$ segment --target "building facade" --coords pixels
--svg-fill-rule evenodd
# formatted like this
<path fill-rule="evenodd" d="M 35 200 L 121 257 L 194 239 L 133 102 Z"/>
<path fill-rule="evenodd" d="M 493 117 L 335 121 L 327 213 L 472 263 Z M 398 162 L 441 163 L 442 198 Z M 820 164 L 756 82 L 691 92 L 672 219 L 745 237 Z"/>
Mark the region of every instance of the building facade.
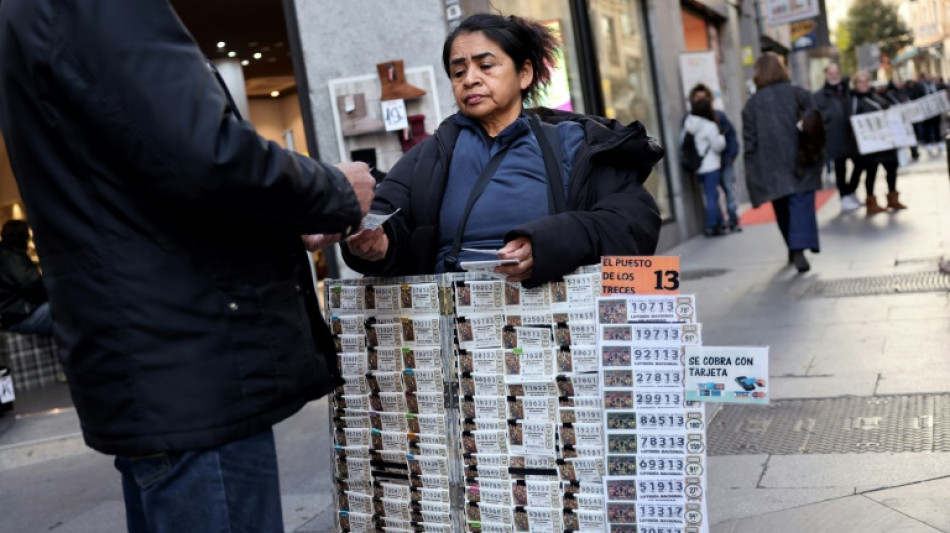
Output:
<path fill-rule="evenodd" d="M 950 20 L 950 0 L 900 0 L 896 2 L 898 6 L 898 12 L 906 22 L 913 35 L 913 44 L 898 55 L 897 68 L 904 77 L 915 77 L 923 72 L 931 76 L 945 78 L 950 76 Z"/>

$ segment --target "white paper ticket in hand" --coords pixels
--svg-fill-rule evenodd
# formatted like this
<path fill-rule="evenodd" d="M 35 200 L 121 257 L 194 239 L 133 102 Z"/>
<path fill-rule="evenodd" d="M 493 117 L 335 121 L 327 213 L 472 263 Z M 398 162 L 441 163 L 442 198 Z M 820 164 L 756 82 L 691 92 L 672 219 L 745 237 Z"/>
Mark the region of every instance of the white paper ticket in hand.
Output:
<path fill-rule="evenodd" d="M 390 218 L 400 211 L 401 208 L 397 208 L 394 212 L 389 214 L 367 213 L 363 218 L 361 224 L 361 230 L 366 230 L 371 231 L 378 228 Z"/>
<path fill-rule="evenodd" d="M 477 253 L 489 255 L 499 255 L 502 249 L 486 249 L 467 247 L 461 247 L 459 250 L 473 253 Z"/>

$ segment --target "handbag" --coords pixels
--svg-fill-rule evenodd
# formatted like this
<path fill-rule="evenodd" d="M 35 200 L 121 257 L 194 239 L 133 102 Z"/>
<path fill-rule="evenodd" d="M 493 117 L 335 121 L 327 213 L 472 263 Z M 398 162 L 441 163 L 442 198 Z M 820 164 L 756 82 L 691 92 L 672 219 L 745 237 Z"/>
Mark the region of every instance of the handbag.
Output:
<path fill-rule="evenodd" d="M 819 111 L 809 102 L 802 102 L 803 91 L 796 88 L 796 97 L 799 107 L 798 147 L 797 162 L 799 166 L 810 167 L 822 164 L 824 157 L 824 147 L 826 139 L 823 119 Z"/>

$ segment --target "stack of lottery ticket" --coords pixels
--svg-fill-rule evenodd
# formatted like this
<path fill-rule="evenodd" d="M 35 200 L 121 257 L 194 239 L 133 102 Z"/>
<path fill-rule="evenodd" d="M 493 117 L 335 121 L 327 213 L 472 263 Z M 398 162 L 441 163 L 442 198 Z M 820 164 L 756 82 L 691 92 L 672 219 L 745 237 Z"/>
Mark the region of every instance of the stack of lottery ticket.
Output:
<path fill-rule="evenodd" d="M 600 289 L 598 273 L 566 276 L 565 281 L 530 289 L 500 281 L 462 281 L 454 284 L 456 340 L 460 399 L 460 443 L 464 466 L 467 530 L 477 532 L 604 531 L 602 402 L 600 398 L 595 303 Z"/>
<path fill-rule="evenodd" d="M 341 531 L 357 533 L 384 531 L 397 532 L 452 532 L 453 519 L 451 509 L 446 416 L 444 405 L 445 393 L 440 310 L 437 283 L 393 285 L 337 285 L 328 287 L 329 324 L 335 337 L 344 384 L 333 397 L 335 434 L 336 470 L 339 493 Z"/>
<path fill-rule="evenodd" d="M 701 325 L 696 321 L 695 302 L 693 295 L 624 296 L 598 299 L 599 342 L 607 468 L 604 481 L 607 517 L 611 533 L 699 533 L 708 531 L 705 497 L 706 442 L 704 412 L 700 404 L 684 400 L 684 346 L 701 344 Z"/>

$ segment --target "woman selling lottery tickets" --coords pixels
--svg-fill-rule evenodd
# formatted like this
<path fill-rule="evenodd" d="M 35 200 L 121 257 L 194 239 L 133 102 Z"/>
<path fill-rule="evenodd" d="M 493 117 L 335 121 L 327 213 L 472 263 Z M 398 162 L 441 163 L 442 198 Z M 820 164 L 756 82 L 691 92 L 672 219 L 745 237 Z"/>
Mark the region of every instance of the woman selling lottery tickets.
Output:
<path fill-rule="evenodd" d="M 653 197 L 641 186 L 664 151 L 638 121 L 626 126 L 614 120 L 540 108 L 526 110 L 525 104 L 537 98 L 550 80 L 557 42 L 548 29 L 532 20 L 481 13 L 467 18 L 445 39 L 443 61 L 459 111 L 444 121 L 433 135 L 412 149 L 395 165 L 377 189 L 372 212 L 397 213 L 382 226 L 348 238 L 343 249 L 344 260 L 353 269 L 370 276 L 401 276 L 461 271 L 478 263 L 529 287 L 555 280 L 583 265 L 598 263 L 603 255 L 651 255 L 655 252 L 661 220 Z"/>

